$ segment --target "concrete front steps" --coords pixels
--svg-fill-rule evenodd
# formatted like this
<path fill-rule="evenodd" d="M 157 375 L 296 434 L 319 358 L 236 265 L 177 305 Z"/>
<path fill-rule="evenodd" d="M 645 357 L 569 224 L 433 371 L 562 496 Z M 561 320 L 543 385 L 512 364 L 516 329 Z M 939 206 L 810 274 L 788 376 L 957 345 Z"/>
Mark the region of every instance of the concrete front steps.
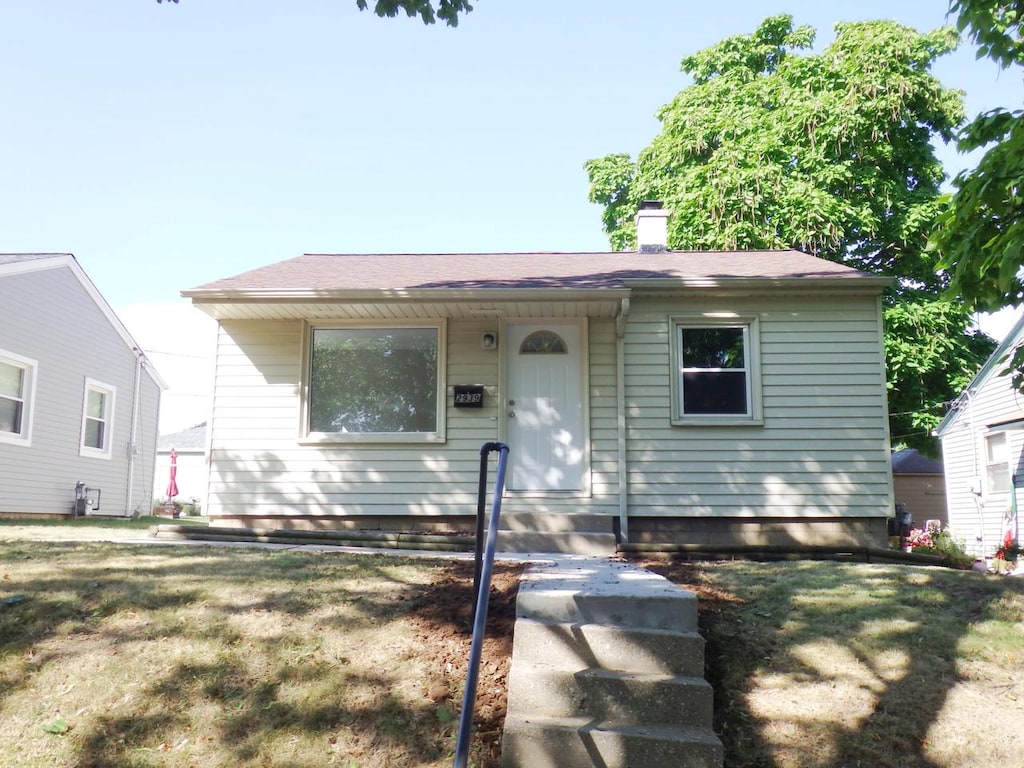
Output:
<path fill-rule="evenodd" d="M 523 553 L 565 553 L 603 555 L 615 555 L 617 543 L 613 528 L 614 520 L 612 516 L 582 513 L 505 513 L 501 514 L 498 523 L 497 551 Z"/>
<path fill-rule="evenodd" d="M 659 576 L 627 564 L 596 558 L 575 558 L 531 567 L 523 577 L 519 591 L 502 754 L 503 768 L 722 768 L 722 745 L 712 730 L 713 691 L 703 678 L 704 641 L 697 631 L 697 598 Z"/>

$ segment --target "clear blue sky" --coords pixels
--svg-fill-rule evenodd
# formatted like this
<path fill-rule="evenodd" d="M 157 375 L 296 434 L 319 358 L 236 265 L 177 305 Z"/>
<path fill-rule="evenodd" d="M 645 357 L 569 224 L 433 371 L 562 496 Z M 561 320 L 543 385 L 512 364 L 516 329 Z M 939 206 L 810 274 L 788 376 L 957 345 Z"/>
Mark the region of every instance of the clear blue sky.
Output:
<path fill-rule="evenodd" d="M 765 16 L 785 11 L 818 29 L 818 48 L 830 42 L 835 21 L 888 17 L 923 30 L 944 24 L 947 0 L 831 2 L 687 2 L 683 0 L 480 0 L 456 30 L 407 18 L 383 19 L 356 10 L 355 0 L 182 0 L 178 5 L 145 0 L 5 2 L 0 10 L 0 171 L 0 251 L 72 251 L 113 307 L 179 301 L 179 290 L 310 251 L 359 252 L 607 249 L 596 206 L 588 204 L 584 160 L 619 150 L 635 154 L 660 130 L 653 112 L 689 83 L 678 67 L 681 57 L 730 35 L 752 31 Z M 1001 105 L 1020 108 L 1024 91 L 1018 72 L 1002 72 L 965 46 L 935 70 L 945 84 L 966 90 L 969 112 Z M 962 165 L 951 149 L 942 158 Z"/>

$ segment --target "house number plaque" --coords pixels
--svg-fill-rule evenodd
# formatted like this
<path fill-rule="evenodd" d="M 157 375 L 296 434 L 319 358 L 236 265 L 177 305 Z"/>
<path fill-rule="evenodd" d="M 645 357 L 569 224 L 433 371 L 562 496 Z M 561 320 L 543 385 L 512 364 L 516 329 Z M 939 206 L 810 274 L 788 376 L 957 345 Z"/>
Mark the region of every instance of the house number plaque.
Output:
<path fill-rule="evenodd" d="M 454 406 L 458 408 L 482 408 L 484 388 L 482 385 L 454 385 Z"/>

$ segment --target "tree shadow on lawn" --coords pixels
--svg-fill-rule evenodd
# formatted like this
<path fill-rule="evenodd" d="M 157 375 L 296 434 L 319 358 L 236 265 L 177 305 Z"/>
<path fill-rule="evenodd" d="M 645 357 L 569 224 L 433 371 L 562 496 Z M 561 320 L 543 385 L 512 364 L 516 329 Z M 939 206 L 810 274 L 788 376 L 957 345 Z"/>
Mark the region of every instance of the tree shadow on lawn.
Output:
<path fill-rule="evenodd" d="M 803 767 L 903 766 L 917 768 L 947 768 L 951 764 L 930 753 L 929 730 L 938 722 L 951 690 L 962 680 L 963 641 L 978 622 L 1004 618 L 1006 589 L 1024 596 L 1024 586 L 980 574 L 905 566 L 808 562 L 800 563 L 646 563 L 647 567 L 700 594 L 702 628 L 708 640 L 708 676 L 716 690 L 716 730 L 723 739 L 729 768 L 798 766 Z M 969 730 L 978 724 L 966 721 L 961 727 Z M 1019 599 L 1010 613 L 1021 610 Z"/>
<path fill-rule="evenodd" d="M 178 549 L 140 550 L 131 547 L 35 544 L 1 549 L 2 590 L 23 598 L 0 609 L 0 714 L 14 697 L 24 705 L 48 670 L 92 664 L 117 692 L 103 691 L 86 703 L 48 694 L 45 698 L 63 708 L 82 706 L 66 739 L 81 766 L 288 764 L 325 764 L 334 758 L 366 765 L 427 765 L 450 754 L 468 646 L 472 564 L 363 555 Z M 518 569 L 512 568 L 502 590 L 492 589 L 493 617 L 507 629 L 489 623 L 490 644 L 483 658 L 508 661 Z M 504 700 L 475 720 L 476 732 L 491 739 L 476 751 L 496 765 Z M 118 677 L 118 663 L 151 654 L 145 678 L 127 681 Z M 409 683 L 416 665 L 421 679 L 446 681 L 440 694 L 427 694 L 424 683 Z M 346 634 L 360 639 L 355 649 L 333 643 Z M 402 626 L 397 640 L 383 630 Z M 24 725 L 38 739 L 38 723 Z"/>

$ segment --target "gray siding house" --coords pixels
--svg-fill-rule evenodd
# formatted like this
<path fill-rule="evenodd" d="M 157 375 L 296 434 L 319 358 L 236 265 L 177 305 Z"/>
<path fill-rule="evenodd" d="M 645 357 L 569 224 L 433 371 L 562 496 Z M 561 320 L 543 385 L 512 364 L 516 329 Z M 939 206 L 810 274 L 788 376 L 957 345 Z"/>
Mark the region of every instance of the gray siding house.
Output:
<path fill-rule="evenodd" d="M 0 254 L 0 515 L 68 515 L 76 510 L 76 497 L 89 499 L 77 508 L 78 513 L 117 516 L 149 511 L 156 448 L 158 411 L 163 382 L 142 355 L 140 349 L 71 254 Z"/>
<path fill-rule="evenodd" d="M 665 211 L 641 211 L 637 253 L 309 254 L 182 292 L 218 322 L 207 507 L 214 523 L 281 528 L 473 528 L 480 445 L 497 439 L 511 446 L 503 516 L 523 528 L 554 532 L 606 530 L 629 542 L 882 544 L 893 503 L 879 296 L 889 281 L 797 252 L 678 252 L 665 249 Z"/>
<path fill-rule="evenodd" d="M 978 556 L 991 557 L 1009 531 L 1019 542 L 1019 524 L 1013 513 L 1024 501 L 1021 489 L 1024 484 L 1024 395 L 1013 388 L 1010 377 L 1003 375 L 1009 357 L 1024 341 L 1024 317 L 1015 325 L 954 404 L 938 428 L 944 460 L 949 526 L 965 538 L 969 551 Z"/>

